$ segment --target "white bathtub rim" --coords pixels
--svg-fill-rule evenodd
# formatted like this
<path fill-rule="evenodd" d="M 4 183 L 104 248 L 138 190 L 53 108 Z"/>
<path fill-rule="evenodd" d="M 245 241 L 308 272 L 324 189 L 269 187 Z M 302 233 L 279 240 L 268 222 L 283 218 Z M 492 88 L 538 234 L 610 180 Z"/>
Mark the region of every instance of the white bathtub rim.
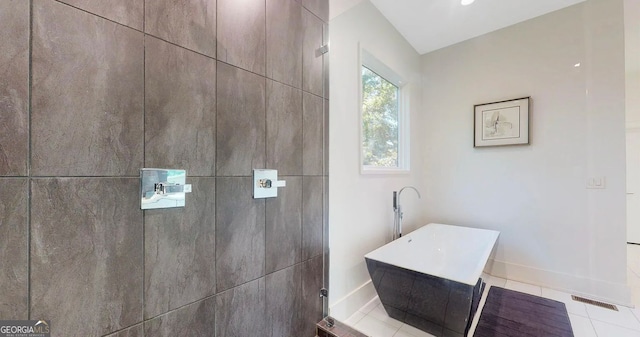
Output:
<path fill-rule="evenodd" d="M 429 223 L 408 234 L 397 240 L 391 242 L 365 255 L 365 258 L 396 266 L 405 269 L 446 279 L 472 286 L 475 286 L 482 273 L 497 242 L 500 232 L 493 230 L 475 228 L 437 223 Z M 478 248 L 478 251 L 472 253 L 465 251 L 460 254 L 466 254 L 478 262 L 459 271 L 451 265 L 454 263 L 444 263 L 448 266 L 439 266 L 434 262 L 435 268 L 439 270 L 425 268 L 419 265 L 425 263 L 417 262 L 415 258 L 411 259 L 406 259 L 390 256 L 387 251 L 398 245 L 405 245 L 411 243 L 414 237 L 424 234 L 422 231 L 443 230 L 455 231 L 459 232 L 461 229 L 469 231 L 464 234 L 469 234 L 474 233 L 476 238 L 481 234 L 486 241 L 483 246 Z M 457 255 L 453 257 L 461 257 Z"/>

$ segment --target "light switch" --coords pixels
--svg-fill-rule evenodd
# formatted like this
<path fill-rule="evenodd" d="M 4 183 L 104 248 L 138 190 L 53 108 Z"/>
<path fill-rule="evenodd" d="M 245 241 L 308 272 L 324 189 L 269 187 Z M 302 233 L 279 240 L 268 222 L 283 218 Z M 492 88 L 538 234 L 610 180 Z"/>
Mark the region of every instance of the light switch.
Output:
<path fill-rule="evenodd" d="M 590 177 L 587 181 L 587 189 L 606 189 L 606 177 Z"/>

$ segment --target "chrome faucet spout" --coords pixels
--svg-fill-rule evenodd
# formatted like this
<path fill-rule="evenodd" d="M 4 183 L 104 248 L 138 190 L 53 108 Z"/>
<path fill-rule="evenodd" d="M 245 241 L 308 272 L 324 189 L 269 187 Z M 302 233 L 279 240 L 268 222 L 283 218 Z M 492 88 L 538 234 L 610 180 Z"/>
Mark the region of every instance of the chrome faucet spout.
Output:
<path fill-rule="evenodd" d="M 398 200 L 397 202 L 399 206 L 400 204 L 400 198 L 403 191 L 404 190 L 408 188 L 414 190 L 418 196 L 418 198 L 421 198 L 421 194 L 420 193 L 415 187 L 411 186 L 406 186 L 402 188 L 401 188 L 399 192 L 398 193 Z"/>
<path fill-rule="evenodd" d="M 403 214 L 401 204 L 401 195 L 403 191 L 408 188 L 414 190 L 419 198 L 421 198 L 421 194 L 415 187 L 411 186 L 405 186 L 399 190 L 399 192 L 393 192 L 394 202 L 393 204 L 394 208 L 394 225 L 393 240 L 402 237 L 402 222 Z"/>

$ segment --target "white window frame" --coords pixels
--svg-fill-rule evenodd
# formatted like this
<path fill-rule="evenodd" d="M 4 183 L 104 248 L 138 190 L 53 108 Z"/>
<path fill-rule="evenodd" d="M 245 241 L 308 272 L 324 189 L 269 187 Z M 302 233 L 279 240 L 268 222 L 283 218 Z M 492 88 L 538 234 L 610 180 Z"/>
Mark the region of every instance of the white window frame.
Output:
<path fill-rule="evenodd" d="M 359 144 L 359 162 L 361 174 L 408 174 L 410 171 L 410 146 L 409 99 L 407 82 L 396 72 L 379 60 L 364 48 L 360 48 L 358 71 L 358 93 L 359 103 L 358 107 L 359 115 L 359 127 L 360 131 Z M 363 128 L 362 68 L 363 66 L 369 69 L 394 85 L 398 87 L 398 167 L 382 167 L 378 166 L 364 165 L 363 144 L 364 139 Z"/>

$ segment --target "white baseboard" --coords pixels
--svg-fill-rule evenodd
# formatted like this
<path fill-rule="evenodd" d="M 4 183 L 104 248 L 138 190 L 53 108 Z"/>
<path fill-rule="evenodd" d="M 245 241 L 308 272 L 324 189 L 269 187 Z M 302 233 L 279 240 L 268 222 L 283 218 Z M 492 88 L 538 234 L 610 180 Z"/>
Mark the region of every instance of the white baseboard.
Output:
<path fill-rule="evenodd" d="M 359 309 L 373 299 L 377 294 L 371 280 L 369 280 L 342 298 L 338 300 L 329 306 L 329 314 L 333 317 L 341 321 L 345 321 Z"/>
<path fill-rule="evenodd" d="M 627 285 L 622 283 L 615 283 L 546 270 L 539 269 L 522 265 L 513 264 L 502 261 L 494 260 L 487 264 L 486 272 L 494 276 L 516 281 L 532 284 L 565 292 L 600 301 L 631 307 L 633 306 L 631 300 L 630 291 Z"/>

